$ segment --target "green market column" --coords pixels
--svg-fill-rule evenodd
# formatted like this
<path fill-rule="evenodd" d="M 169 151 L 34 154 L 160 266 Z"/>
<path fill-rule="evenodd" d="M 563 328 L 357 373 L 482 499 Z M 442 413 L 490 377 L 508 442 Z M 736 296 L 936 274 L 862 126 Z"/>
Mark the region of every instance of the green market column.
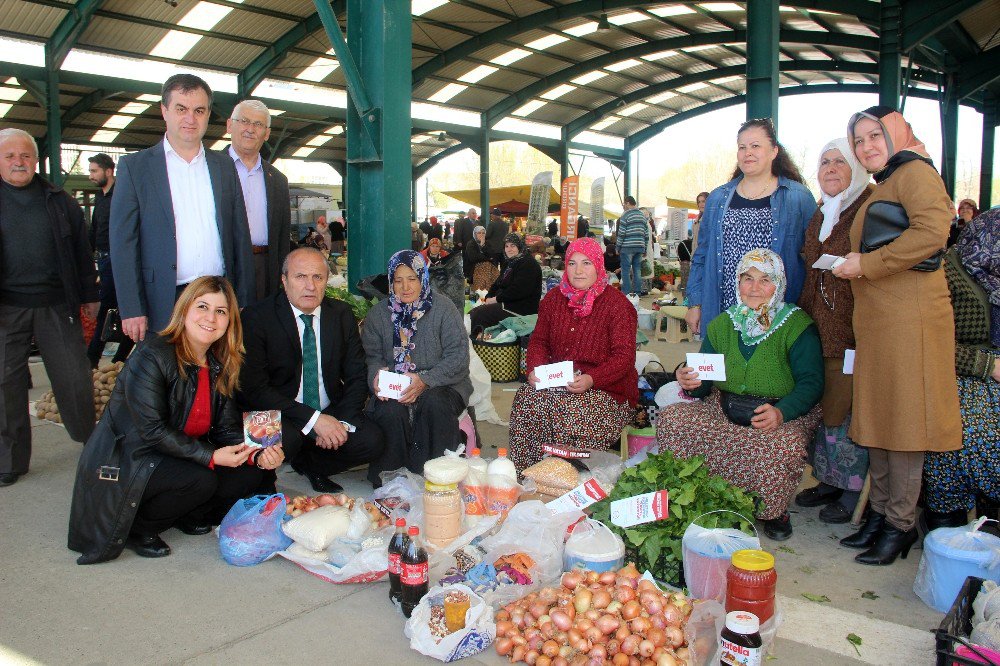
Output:
<path fill-rule="evenodd" d="M 479 153 L 480 165 L 480 218 L 488 224 L 489 220 L 490 202 L 490 130 L 484 113 L 483 118 L 483 125 L 480 136 L 480 149 Z"/>
<path fill-rule="evenodd" d="M 747 0 L 746 6 L 747 26 L 747 72 L 746 119 L 769 117 L 777 127 L 778 117 L 779 68 L 779 0 Z"/>
<path fill-rule="evenodd" d="M 898 109 L 900 102 L 901 76 L 901 60 L 900 51 L 902 16 L 899 0 L 882 0 L 880 7 L 879 64 L 879 104 Z"/>
<path fill-rule="evenodd" d="M 998 122 L 998 99 L 987 92 L 984 96 L 984 107 L 979 198 L 978 202 L 980 210 L 985 210 L 991 207 L 992 197 L 993 168 L 995 149 L 995 129 Z"/>

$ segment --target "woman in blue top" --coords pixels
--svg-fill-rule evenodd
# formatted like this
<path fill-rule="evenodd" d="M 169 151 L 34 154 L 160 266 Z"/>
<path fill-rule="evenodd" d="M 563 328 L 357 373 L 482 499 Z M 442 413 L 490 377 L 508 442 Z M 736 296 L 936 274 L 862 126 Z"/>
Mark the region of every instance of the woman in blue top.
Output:
<path fill-rule="evenodd" d="M 815 198 L 803 183 L 802 177 L 786 151 L 777 140 L 771 118 L 749 120 L 742 124 L 738 133 L 737 165 L 731 181 L 713 190 L 707 200 L 691 265 L 686 294 L 689 308 L 686 319 L 694 333 L 701 333 L 701 321 L 709 322 L 727 308 L 738 303 L 736 271 L 741 258 L 752 248 L 769 248 L 781 257 L 787 278 L 787 302 L 797 302 L 803 285 L 805 268 L 800 254 L 806 228 L 817 207 Z"/>

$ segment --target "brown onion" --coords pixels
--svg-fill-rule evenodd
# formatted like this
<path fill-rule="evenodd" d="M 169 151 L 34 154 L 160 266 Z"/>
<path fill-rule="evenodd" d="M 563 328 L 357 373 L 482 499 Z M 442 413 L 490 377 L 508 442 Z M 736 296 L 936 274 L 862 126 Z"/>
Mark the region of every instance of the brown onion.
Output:
<path fill-rule="evenodd" d="M 530 666 L 534 666 L 540 654 L 535 650 L 530 650 L 525 654 L 524 661 Z"/>
<path fill-rule="evenodd" d="M 630 666 L 640 666 L 641 662 L 639 658 L 635 656 L 631 656 L 629 662 Z"/>
<path fill-rule="evenodd" d="M 539 602 L 536 602 L 530 606 L 529 611 L 533 617 L 537 619 L 547 614 L 549 608 L 547 604 Z"/>
<path fill-rule="evenodd" d="M 524 646 L 515 645 L 510 657 L 512 662 L 515 663 L 522 661 L 527 651 Z"/>
<path fill-rule="evenodd" d="M 544 622 L 540 622 L 539 627 L 540 632 L 545 638 L 549 639 L 553 637 L 555 633 L 556 629 L 555 625 L 550 621 L 548 620 Z M 544 616 L 542 617 L 546 618 L 549 616 Z"/>
<path fill-rule="evenodd" d="M 568 572 L 563 574 L 561 581 L 564 587 L 570 590 L 574 590 L 583 580 L 583 574 L 576 572 Z"/>
<path fill-rule="evenodd" d="M 643 597 L 642 604 L 645 610 L 651 615 L 656 615 L 661 613 L 664 607 L 661 599 L 653 597 L 654 596 L 644 594 Z"/>
<path fill-rule="evenodd" d="M 635 634 L 640 634 L 645 635 L 651 628 L 651 623 L 649 619 L 645 617 L 638 617 L 630 621 L 630 630 Z"/>
<path fill-rule="evenodd" d="M 578 652 L 583 653 L 588 653 L 591 647 L 590 642 L 586 638 L 582 638 L 578 640 L 570 643 L 571 647 Z"/>
<path fill-rule="evenodd" d="M 594 592 L 592 599 L 592 606 L 596 609 L 606 609 L 612 600 L 612 596 L 610 592 L 604 589 Z"/>
<path fill-rule="evenodd" d="M 620 642 L 620 652 L 631 656 L 637 654 L 639 649 L 640 639 L 638 636 L 630 635 Z"/>
<path fill-rule="evenodd" d="M 583 632 L 574 627 L 574 628 L 569 630 L 567 634 L 567 643 L 572 646 L 572 645 L 580 640 L 583 636 Z"/>
<path fill-rule="evenodd" d="M 551 666 L 568 666 L 568 661 L 564 657 L 560 656 L 552 660 Z"/>
<path fill-rule="evenodd" d="M 591 659 L 598 659 L 602 661 L 607 657 L 607 652 L 605 646 L 601 645 L 594 645 L 591 649 L 588 655 Z"/>
<path fill-rule="evenodd" d="M 615 638 L 620 641 L 621 641 L 628 637 L 631 633 L 626 623 L 623 623 L 615 633 Z"/>
<path fill-rule="evenodd" d="M 630 578 L 639 579 L 641 575 L 636 568 L 634 563 L 630 562 L 624 567 L 619 570 L 618 573 L 619 576 L 625 576 Z"/>
<path fill-rule="evenodd" d="M 603 634 L 607 635 L 616 631 L 620 625 L 620 621 L 612 615 L 608 614 L 603 616 L 596 621 L 596 626 Z"/>
<path fill-rule="evenodd" d="M 592 621 L 588 619 L 584 618 L 585 619 L 579 619 L 573 627 L 581 633 L 581 634 L 585 632 L 590 628 L 594 626 Z"/>
<path fill-rule="evenodd" d="M 683 621 L 684 616 L 681 610 L 675 604 L 667 604 L 662 613 L 667 625 L 677 626 Z"/>
<path fill-rule="evenodd" d="M 549 613 L 552 624 L 561 631 L 568 631 L 572 625 L 572 620 L 566 612 L 559 610 L 554 610 Z"/>
<path fill-rule="evenodd" d="M 659 629 L 663 629 L 667 626 L 667 622 L 662 614 L 659 614 L 650 616 L 650 620 L 654 628 Z"/>
<path fill-rule="evenodd" d="M 638 583 L 638 590 L 640 593 L 645 592 L 658 592 L 658 589 L 655 584 L 647 579 L 641 579 Z"/>
<path fill-rule="evenodd" d="M 666 641 L 666 634 L 662 629 L 652 628 L 647 632 L 646 636 L 648 640 L 652 641 L 655 646 L 658 647 L 665 645 Z"/>
<path fill-rule="evenodd" d="M 525 613 L 523 609 L 517 608 L 511 612 L 511 620 L 516 627 L 520 628 L 524 628 L 525 624 Z"/>
<path fill-rule="evenodd" d="M 634 589 L 626 585 L 620 585 L 615 588 L 615 599 L 619 602 L 623 604 L 635 599 L 636 594 Z"/>
<path fill-rule="evenodd" d="M 551 666 L 551 658 L 545 655 L 539 655 L 535 663 L 535 666 Z"/>
<path fill-rule="evenodd" d="M 613 662 L 613 666 L 628 666 L 629 662 L 629 656 L 623 653 L 619 653 L 614 655 L 612 662 Z"/>
<path fill-rule="evenodd" d="M 495 648 L 498 654 L 502 656 L 507 656 L 512 650 L 513 646 L 513 642 L 510 638 L 502 637 L 495 640 Z"/>
<path fill-rule="evenodd" d="M 601 613 L 599 610 L 592 608 L 584 614 L 585 619 L 591 622 L 595 621 L 600 617 Z"/>
<path fill-rule="evenodd" d="M 607 571 L 600 574 L 598 579 L 601 584 L 608 586 L 613 585 L 617 577 L 615 571 Z"/>
<path fill-rule="evenodd" d="M 658 658 L 657 662 L 657 666 L 680 666 L 678 660 L 674 656 L 670 654 L 665 652 Z"/>
<path fill-rule="evenodd" d="M 616 579 L 616 586 L 622 587 L 620 586 L 628 587 L 633 590 L 637 589 L 638 584 L 638 580 L 634 578 L 620 575 Z"/>
<path fill-rule="evenodd" d="M 586 630 L 585 635 L 588 640 L 592 643 L 602 642 L 606 640 L 604 635 L 599 628 L 595 626 L 591 626 Z"/>
<path fill-rule="evenodd" d="M 499 622 L 500 621 L 509 621 L 511 618 L 510 612 L 506 608 L 498 611 L 495 616 L 495 620 Z"/>
<path fill-rule="evenodd" d="M 616 600 L 610 603 L 606 610 L 610 613 L 617 613 L 623 604 Z"/>
<path fill-rule="evenodd" d="M 591 606 L 593 593 L 589 589 L 583 588 L 585 589 L 577 589 L 574 600 L 574 605 L 578 613 L 585 613 Z"/>
<path fill-rule="evenodd" d="M 642 656 L 646 658 L 651 657 L 654 651 L 656 646 L 649 640 L 644 640 L 640 642 L 639 651 Z"/>
<path fill-rule="evenodd" d="M 599 574 L 596 572 L 587 570 L 585 573 L 585 580 L 588 585 L 598 582 L 599 578 Z"/>
<path fill-rule="evenodd" d="M 527 639 L 523 636 L 519 634 L 514 634 L 511 638 L 515 646 L 527 646 Z"/>
<path fill-rule="evenodd" d="M 607 653 L 609 657 L 613 657 L 619 653 L 620 649 L 620 645 L 619 641 L 615 639 L 611 639 L 606 643 L 606 647 Z"/>
<path fill-rule="evenodd" d="M 639 616 L 641 609 L 640 602 L 633 600 L 625 604 L 621 610 L 622 617 L 626 620 L 632 620 Z"/>
<path fill-rule="evenodd" d="M 684 638 L 683 631 L 678 626 L 670 626 L 665 629 L 665 635 L 668 644 L 675 649 L 684 644 Z"/>
<path fill-rule="evenodd" d="M 546 656 L 552 658 L 558 656 L 559 652 L 559 645 L 553 640 L 547 640 L 542 647 L 542 653 Z"/>
<path fill-rule="evenodd" d="M 504 637 L 511 633 L 514 627 L 512 623 L 508 621 L 498 621 L 496 624 L 496 631 L 498 637 Z"/>

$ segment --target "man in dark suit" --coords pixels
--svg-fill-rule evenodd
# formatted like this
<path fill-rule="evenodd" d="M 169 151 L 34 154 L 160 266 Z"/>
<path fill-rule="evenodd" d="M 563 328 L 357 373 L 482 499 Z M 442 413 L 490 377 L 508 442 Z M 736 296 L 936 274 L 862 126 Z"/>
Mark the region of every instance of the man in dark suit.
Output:
<path fill-rule="evenodd" d="M 455 223 L 453 235 L 453 242 L 455 250 L 460 252 L 463 251 L 467 243 L 471 242 L 473 235 L 473 231 L 477 223 L 477 213 L 475 208 L 470 208 L 466 216 L 458 219 Z"/>
<path fill-rule="evenodd" d="M 486 229 L 486 236 L 484 246 L 485 254 L 498 263 L 504 261 L 504 240 L 509 232 L 509 228 L 507 222 L 503 219 L 501 211 L 495 208 L 490 211 L 490 221 Z"/>
<path fill-rule="evenodd" d="M 120 158 L 110 220 L 110 249 L 123 332 L 137 342 L 144 340 L 147 330 L 158 331 L 166 326 L 178 294 L 188 283 L 204 275 L 225 275 L 232 283 L 241 307 L 253 303 L 255 291 L 251 245 L 242 188 L 232 159 L 213 151 L 206 151 L 202 143 L 211 111 L 212 93 L 206 82 L 192 74 L 173 75 L 163 84 L 161 110 L 166 126 L 165 139 L 153 147 Z"/>
<path fill-rule="evenodd" d="M 232 159 L 238 173 L 246 206 L 253 254 L 256 301 L 278 292 L 281 285 L 281 266 L 290 248 L 290 198 L 287 178 L 260 155 L 261 147 L 270 135 L 271 116 L 267 106 L 258 100 L 245 100 L 237 104 L 227 122 L 227 129 L 231 137 L 232 144 L 222 151 Z"/>
<path fill-rule="evenodd" d="M 367 370 L 357 322 L 348 304 L 323 297 L 329 270 L 323 254 L 314 248 L 297 248 L 287 255 L 282 271 L 283 290 L 244 310 L 242 316 L 246 354 L 240 378 L 240 402 L 246 410 L 280 409 L 282 413 L 282 444 L 294 470 L 306 476 L 316 492 L 341 492 L 341 487 L 327 477 L 380 458 L 384 445 L 383 436 L 378 426 L 363 416 L 362 412 L 368 395 Z"/>

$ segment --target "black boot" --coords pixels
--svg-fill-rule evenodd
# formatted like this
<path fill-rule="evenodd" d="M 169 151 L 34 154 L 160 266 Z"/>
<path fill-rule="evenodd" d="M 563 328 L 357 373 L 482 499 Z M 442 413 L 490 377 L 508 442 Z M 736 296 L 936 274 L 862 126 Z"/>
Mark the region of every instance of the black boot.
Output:
<path fill-rule="evenodd" d="M 945 527 L 961 527 L 966 525 L 968 521 L 968 512 L 963 509 L 945 512 L 939 512 L 924 508 L 921 514 L 920 523 L 926 533 L 938 528 Z"/>
<path fill-rule="evenodd" d="M 978 518 L 985 517 L 992 520 L 985 522 L 980 531 L 985 531 L 996 536 L 1000 537 L 1000 524 L 997 522 L 991 522 L 1000 520 L 1000 504 L 993 500 L 980 494 L 976 500 L 976 514 Z"/>
<path fill-rule="evenodd" d="M 886 521 L 872 548 L 856 556 L 855 560 L 861 564 L 883 566 L 892 564 L 898 555 L 905 560 L 911 547 L 918 539 L 918 533 L 915 527 L 907 531 L 900 530 Z"/>
<path fill-rule="evenodd" d="M 859 531 L 851 535 L 840 540 L 841 545 L 851 548 L 860 549 L 870 548 L 874 544 L 879 533 L 885 523 L 885 515 L 870 510 L 866 518 Z"/>

